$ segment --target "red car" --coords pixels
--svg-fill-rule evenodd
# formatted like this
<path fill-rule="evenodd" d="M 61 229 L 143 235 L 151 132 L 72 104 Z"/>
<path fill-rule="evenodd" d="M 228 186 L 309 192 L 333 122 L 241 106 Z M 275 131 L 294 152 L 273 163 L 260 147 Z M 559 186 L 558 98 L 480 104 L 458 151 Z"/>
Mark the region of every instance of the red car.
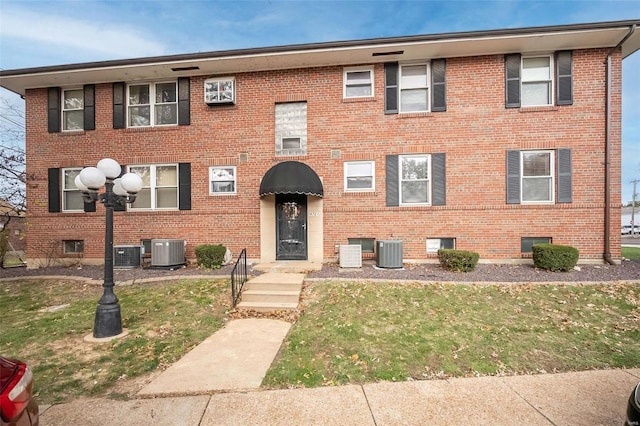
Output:
<path fill-rule="evenodd" d="M 28 425 L 35 426 L 39 425 L 39 410 L 38 405 L 33 396 L 33 376 L 31 371 L 24 362 L 7 358 L 0 356 L 0 425 L 3 426 L 7 425 L 24 426 Z"/>

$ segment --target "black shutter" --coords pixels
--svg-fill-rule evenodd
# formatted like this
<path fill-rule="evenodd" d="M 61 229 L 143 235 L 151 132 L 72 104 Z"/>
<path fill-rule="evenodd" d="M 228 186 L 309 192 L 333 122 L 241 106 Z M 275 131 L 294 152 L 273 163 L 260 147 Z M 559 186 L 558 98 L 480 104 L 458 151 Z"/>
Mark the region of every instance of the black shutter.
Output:
<path fill-rule="evenodd" d="M 505 90 L 506 108 L 519 108 L 521 104 L 520 97 L 520 78 L 521 58 L 521 54 L 513 54 L 509 55 L 505 55 Z"/>
<path fill-rule="evenodd" d="M 384 67 L 385 71 L 385 114 L 397 114 L 399 110 L 398 107 L 398 64 L 396 61 L 391 63 L 385 63 Z"/>
<path fill-rule="evenodd" d="M 95 130 L 95 85 L 90 84 L 84 86 L 84 130 Z"/>
<path fill-rule="evenodd" d="M 572 105 L 573 101 L 572 96 L 572 51 L 561 51 L 556 53 L 557 95 L 556 105 Z"/>
<path fill-rule="evenodd" d="M 506 200 L 507 204 L 520 204 L 520 183 L 521 179 L 520 172 L 520 151 L 512 150 L 507 152 L 506 167 Z"/>
<path fill-rule="evenodd" d="M 84 202 L 84 212 L 96 212 L 96 201 L 94 201 L 87 203 L 88 202 Z"/>
<path fill-rule="evenodd" d="M 558 149 L 557 152 L 558 160 L 557 158 L 558 168 L 558 192 L 557 203 L 572 203 L 572 159 L 571 155 L 572 153 L 571 149 Z"/>
<path fill-rule="evenodd" d="M 191 167 L 190 163 L 179 163 L 178 168 L 179 190 L 179 210 L 191 210 Z"/>
<path fill-rule="evenodd" d="M 190 125 L 190 79 L 187 77 L 183 78 L 178 78 L 178 125 Z"/>
<path fill-rule="evenodd" d="M 119 203 L 115 203 L 114 206 L 114 211 L 126 211 L 126 204 L 124 204 L 120 205 Z M 117 177 L 120 177 L 126 173 L 126 167 L 125 165 L 121 165 L 121 172 L 119 176 Z"/>
<path fill-rule="evenodd" d="M 446 154 L 442 153 L 432 154 L 432 206 L 439 206 L 446 205 Z"/>
<path fill-rule="evenodd" d="M 60 176 L 60 168 L 48 168 L 48 211 L 51 213 L 57 213 L 61 211 Z"/>
<path fill-rule="evenodd" d="M 124 82 L 117 82 L 113 84 L 113 129 L 121 129 L 126 127 L 126 112 L 125 91 L 126 87 Z"/>
<path fill-rule="evenodd" d="M 52 87 L 48 89 L 48 132 L 51 133 L 60 132 L 61 122 L 61 91 L 59 87 Z"/>
<path fill-rule="evenodd" d="M 446 60 L 444 59 L 431 60 L 431 74 L 432 96 L 432 102 L 431 111 L 436 112 L 441 112 L 446 111 Z"/>
<path fill-rule="evenodd" d="M 386 155 L 386 206 L 399 206 L 399 174 L 398 155 Z"/>

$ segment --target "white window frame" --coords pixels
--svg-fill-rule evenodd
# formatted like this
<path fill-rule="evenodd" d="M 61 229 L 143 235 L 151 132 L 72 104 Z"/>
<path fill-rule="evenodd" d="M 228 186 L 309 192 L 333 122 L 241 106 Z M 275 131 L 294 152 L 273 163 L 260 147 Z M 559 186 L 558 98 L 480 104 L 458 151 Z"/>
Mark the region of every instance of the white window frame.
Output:
<path fill-rule="evenodd" d="M 550 106 L 554 105 L 554 84 L 555 86 L 554 77 L 554 59 L 553 55 L 547 54 L 522 56 L 521 61 L 521 80 L 520 82 L 521 86 L 520 90 L 522 107 Z M 540 58 L 549 58 L 549 79 L 537 79 L 525 80 L 525 71 L 524 64 L 526 60 L 533 59 L 537 59 Z M 548 83 L 549 87 L 548 92 L 548 96 L 549 102 L 544 104 L 530 104 L 525 102 L 525 95 L 524 86 L 527 84 L 532 84 L 535 83 Z"/>
<path fill-rule="evenodd" d="M 61 109 L 62 129 L 65 132 L 81 131 L 84 130 L 84 88 L 73 87 L 71 88 L 66 88 L 62 89 Z M 72 129 L 67 129 L 67 121 L 65 117 L 67 113 L 81 111 L 82 122 L 82 126 L 80 128 Z M 66 98 L 65 93 L 74 91 L 81 91 L 81 106 L 74 108 L 66 108 Z"/>
<path fill-rule="evenodd" d="M 211 166 L 209 169 L 209 195 L 213 196 L 236 195 L 237 193 L 237 170 L 236 166 Z M 215 192 L 213 189 L 213 181 L 226 182 L 233 182 L 233 191 L 225 191 Z M 221 169 L 229 169 L 233 170 L 233 180 L 223 179 L 216 179 L 214 176 L 214 170 L 218 170 Z"/>
<path fill-rule="evenodd" d="M 141 82 L 132 83 L 127 85 L 126 97 L 127 103 L 126 119 L 128 128 L 164 127 L 177 126 L 179 121 L 178 94 L 177 80 L 169 80 L 167 81 Z M 156 124 L 156 108 L 159 106 L 165 106 L 168 105 L 175 105 L 175 123 L 160 124 Z M 175 88 L 175 101 L 171 102 L 155 102 L 157 86 L 162 84 L 174 84 Z M 131 104 L 131 94 L 130 89 L 135 86 L 149 86 L 149 104 Z M 131 116 L 130 112 L 132 108 L 146 107 L 145 106 L 149 107 L 149 125 L 135 125 L 131 123 Z"/>
<path fill-rule="evenodd" d="M 70 209 L 66 207 L 67 202 L 67 198 L 66 194 L 74 192 L 81 194 L 81 192 L 75 185 L 75 183 L 72 183 L 72 187 L 67 188 L 65 176 L 66 172 L 71 171 L 77 171 L 79 175 L 79 172 L 83 169 L 80 167 L 76 167 L 72 168 L 65 168 L 61 169 L 61 177 L 62 199 L 62 212 L 84 212 L 84 201 L 81 209 Z"/>
<path fill-rule="evenodd" d="M 369 98 L 374 97 L 375 92 L 374 89 L 374 67 L 352 67 L 348 68 L 344 68 L 343 73 L 343 99 L 364 98 Z M 358 72 L 369 72 L 369 78 L 368 83 L 349 83 L 348 77 L 350 73 L 355 73 Z M 354 96 L 348 96 L 348 87 L 370 87 L 370 95 Z"/>
<path fill-rule="evenodd" d="M 375 191 L 375 161 L 349 161 L 344 163 L 344 192 L 371 192 Z M 348 184 L 349 178 L 353 178 L 355 177 L 371 177 L 371 187 L 367 188 L 349 188 Z M 349 166 L 359 164 L 369 164 L 371 169 L 371 174 L 349 174 Z"/>
<path fill-rule="evenodd" d="M 521 204 L 555 204 L 555 150 L 524 150 L 520 152 L 520 196 Z M 550 175 L 544 176 L 524 176 L 524 158 L 526 154 L 548 154 L 550 157 Z M 550 198 L 549 200 L 531 201 L 524 199 L 524 183 L 526 179 L 540 179 L 545 178 L 549 179 L 549 188 Z"/>
<path fill-rule="evenodd" d="M 419 113 L 430 112 L 431 103 L 430 96 L 431 98 L 430 75 L 431 72 L 429 63 L 407 63 L 405 64 L 400 64 L 398 73 L 399 79 L 398 83 L 399 87 L 399 97 L 398 101 L 399 113 Z M 416 89 L 422 89 L 426 90 L 426 109 L 418 110 L 405 111 L 401 108 L 403 104 L 402 100 L 404 92 Z M 425 68 L 425 81 L 424 85 L 415 85 L 407 86 L 403 78 L 403 69 L 411 67 L 418 67 L 419 65 Z"/>
<path fill-rule="evenodd" d="M 426 252 L 429 254 L 437 254 L 438 250 L 443 247 L 442 246 L 442 240 L 452 240 L 453 244 L 453 249 L 455 249 L 456 245 L 456 238 L 452 238 L 451 237 L 447 238 L 427 238 L 426 243 Z"/>
<path fill-rule="evenodd" d="M 150 184 L 147 186 L 143 186 L 142 189 L 149 189 L 150 193 L 150 207 L 135 207 L 135 202 L 127 205 L 127 210 L 132 211 L 153 211 L 157 210 L 162 211 L 170 211 L 179 210 L 179 194 L 180 188 L 178 164 L 172 163 L 166 164 L 139 164 L 127 166 L 128 172 L 132 172 L 132 169 L 139 167 L 145 167 L 149 168 L 149 180 Z M 157 207 L 157 190 L 160 188 L 173 188 L 176 187 L 176 200 L 175 207 Z M 157 185 L 157 175 L 156 171 L 158 167 L 174 167 L 176 172 L 176 184 L 169 186 L 161 186 Z"/>
<path fill-rule="evenodd" d="M 221 104 L 236 104 L 236 92 L 235 77 L 231 76 L 229 77 L 225 77 L 213 78 L 205 80 L 204 85 L 204 102 L 210 105 Z M 231 82 L 231 99 L 220 99 L 220 83 L 228 83 Z M 218 90 L 214 91 L 212 85 L 216 84 L 217 83 Z M 217 96 L 218 94 L 217 99 L 214 99 L 213 94 L 214 92 Z M 223 93 L 227 91 L 222 91 Z"/>
<path fill-rule="evenodd" d="M 399 178 L 398 200 L 400 206 L 427 206 L 431 205 L 432 195 L 431 182 L 432 184 L 432 171 L 431 154 L 412 154 L 410 155 L 399 155 L 398 158 L 399 163 L 398 166 L 398 180 Z M 409 179 L 403 180 L 403 158 L 426 158 L 427 160 L 428 175 L 427 179 Z M 409 182 L 420 181 L 426 181 L 427 185 L 427 202 L 417 202 L 413 203 L 403 202 L 403 181 Z"/>

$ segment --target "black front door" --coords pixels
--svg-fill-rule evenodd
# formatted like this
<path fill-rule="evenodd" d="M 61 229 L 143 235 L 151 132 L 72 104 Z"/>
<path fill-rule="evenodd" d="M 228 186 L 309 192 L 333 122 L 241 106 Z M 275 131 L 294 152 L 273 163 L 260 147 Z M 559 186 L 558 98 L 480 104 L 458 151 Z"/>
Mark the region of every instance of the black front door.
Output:
<path fill-rule="evenodd" d="M 276 195 L 276 227 L 276 260 L 307 260 L 307 202 L 306 195 L 286 195 Z"/>

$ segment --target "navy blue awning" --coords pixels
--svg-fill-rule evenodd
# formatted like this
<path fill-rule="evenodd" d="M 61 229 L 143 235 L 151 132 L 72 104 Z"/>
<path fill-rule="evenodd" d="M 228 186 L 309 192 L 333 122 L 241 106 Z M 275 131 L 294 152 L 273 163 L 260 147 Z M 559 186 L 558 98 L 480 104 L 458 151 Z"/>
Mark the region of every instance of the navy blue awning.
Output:
<path fill-rule="evenodd" d="M 286 161 L 277 164 L 267 171 L 262 180 L 259 193 L 260 197 L 272 194 L 302 194 L 323 197 L 323 188 L 321 180 L 312 168 L 305 164 L 295 161 Z"/>

